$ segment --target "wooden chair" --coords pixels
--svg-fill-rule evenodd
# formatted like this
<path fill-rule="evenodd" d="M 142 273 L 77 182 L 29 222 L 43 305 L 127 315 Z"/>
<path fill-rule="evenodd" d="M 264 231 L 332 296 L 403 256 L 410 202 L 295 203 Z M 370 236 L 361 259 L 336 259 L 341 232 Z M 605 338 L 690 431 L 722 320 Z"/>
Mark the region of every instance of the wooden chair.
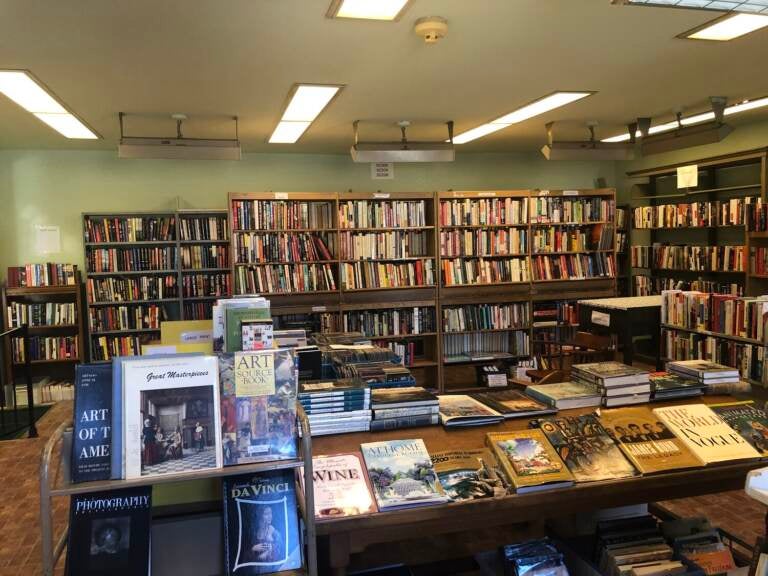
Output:
<path fill-rule="evenodd" d="M 572 358 L 571 364 L 575 364 L 608 361 L 613 360 L 614 354 L 611 337 L 593 334 L 588 332 L 580 331 L 575 334 L 573 340 L 567 344 L 572 348 L 570 354 Z"/>

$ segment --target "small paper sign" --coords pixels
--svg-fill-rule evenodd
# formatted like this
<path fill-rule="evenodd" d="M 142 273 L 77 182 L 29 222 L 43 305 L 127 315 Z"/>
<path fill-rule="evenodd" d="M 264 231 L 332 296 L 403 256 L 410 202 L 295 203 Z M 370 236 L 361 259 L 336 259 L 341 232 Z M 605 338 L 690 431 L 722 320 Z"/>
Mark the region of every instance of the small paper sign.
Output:
<path fill-rule="evenodd" d="M 312 312 L 324 312 L 328 309 L 327 308 L 326 306 L 312 306 Z"/>
<path fill-rule="evenodd" d="M 288 198 L 288 193 L 283 192 L 281 193 L 276 193 L 274 194 L 274 198 L 278 200 L 287 200 Z"/>
<path fill-rule="evenodd" d="M 686 188 L 698 187 L 698 165 L 688 165 L 688 166 L 677 167 L 677 189 Z"/>
<path fill-rule="evenodd" d="M 212 340 L 212 331 L 206 330 L 202 330 L 200 331 L 194 331 L 182 332 L 180 335 L 180 339 L 182 343 L 193 343 L 208 342 Z"/>
<path fill-rule="evenodd" d="M 390 198 L 390 194 L 388 193 L 374 193 L 374 195 L 373 195 L 375 199 L 388 199 Z"/>
<path fill-rule="evenodd" d="M 497 195 L 496 192 L 492 192 L 488 191 L 489 192 L 479 192 L 478 196 L 485 197 L 494 197 Z"/>
<path fill-rule="evenodd" d="M 548 196 L 550 193 L 550 191 L 548 190 L 539 190 L 538 195 L 539 196 Z"/>
<path fill-rule="evenodd" d="M 380 180 L 384 179 L 389 180 L 394 179 L 394 163 L 378 162 L 380 163 L 371 163 L 371 178 L 375 180 Z"/>
<path fill-rule="evenodd" d="M 579 191 L 577 190 L 564 190 L 562 193 L 563 196 L 579 196 Z"/>
<path fill-rule="evenodd" d="M 610 314 L 592 310 L 591 321 L 594 324 L 606 327 L 610 327 Z"/>
<path fill-rule="evenodd" d="M 35 234 L 36 250 L 38 254 L 52 254 L 61 252 L 60 237 L 60 230 L 59 226 L 53 226 L 37 225 L 35 228 Z"/>

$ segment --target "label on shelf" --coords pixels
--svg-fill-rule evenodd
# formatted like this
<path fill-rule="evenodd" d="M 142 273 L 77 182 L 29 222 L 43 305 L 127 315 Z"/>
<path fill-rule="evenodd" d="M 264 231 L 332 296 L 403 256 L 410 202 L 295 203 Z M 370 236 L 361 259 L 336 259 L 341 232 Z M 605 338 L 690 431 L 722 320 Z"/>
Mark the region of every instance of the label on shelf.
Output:
<path fill-rule="evenodd" d="M 591 322 L 594 324 L 606 327 L 610 327 L 610 314 L 593 310 L 591 316 Z"/>
<path fill-rule="evenodd" d="M 496 192 L 489 191 L 487 192 L 480 192 L 479 191 L 478 196 L 483 197 L 494 197 L 497 195 Z"/>
<path fill-rule="evenodd" d="M 288 193 L 283 192 L 281 193 L 274 193 L 274 198 L 278 200 L 287 200 L 289 196 Z"/>
<path fill-rule="evenodd" d="M 695 163 L 694 165 L 682 166 L 677 168 L 677 189 L 686 188 L 698 187 L 698 167 Z"/>
<path fill-rule="evenodd" d="M 328 309 L 327 308 L 326 306 L 312 306 L 312 309 L 311 307 L 312 312 L 324 312 Z"/>
<path fill-rule="evenodd" d="M 577 190 L 564 190 L 562 193 L 563 196 L 579 196 L 579 191 Z"/>
<path fill-rule="evenodd" d="M 539 190 L 538 192 L 538 196 L 548 196 L 550 193 L 550 191 L 548 190 Z"/>

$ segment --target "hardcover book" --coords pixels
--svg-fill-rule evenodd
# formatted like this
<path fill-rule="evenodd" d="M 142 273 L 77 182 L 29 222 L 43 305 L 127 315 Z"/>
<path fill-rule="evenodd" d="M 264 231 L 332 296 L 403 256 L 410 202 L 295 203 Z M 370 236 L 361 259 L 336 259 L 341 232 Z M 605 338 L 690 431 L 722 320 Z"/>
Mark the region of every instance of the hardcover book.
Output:
<path fill-rule="evenodd" d="M 270 308 L 268 307 L 229 307 L 224 310 L 226 331 L 225 336 L 224 351 L 229 353 L 242 351 L 242 327 L 243 323 L 254 321 L 263 321 L 271 319 Z"/>
<path fill-rule="evenodd" d="M 219 374 L 221 383 L 222 449 L 224 456 L 224 465 L 231 465 L 270 460 L 295 458 L 297 453 L 296 439 L 297 377 L 295 358 L 292 349 L 280 349 L 255 352 L 239 352 L 219 355 Z"/>
<path fill-rule="evenodd" d="M 502 415 L 505 419 L 549 414 L 556 413 L 555 409 L 526 395 L 521 392 L 514 390 L 494 392 L 471 394 L 473 398 L 481 402 Z"/>
<path fill-rule="evenodd" d="M 112 367 L 108 364 L 80 364 L 76 366 L 75 383 L 74 430 L 72 449 L 71 478 L 73 483 L 102 480 L 109 480 L 111 476 L 112 417 Z"/>
<path fill-rule="evenodd" d="M 736 431 L 763 456 L 768 456 L 768 415 L 754 406 L 752 402 L 736 402 L 727 404 L 711 405 L 710 408 L 717 414 L 732 428 Z"/>
<path fill-rule="evenodd" d="M 451 500 L 460 501 L 503 495 L 504 489 L 494 471 L 495 457 L 487 450 L 475 450 L 459 450 L 445 451 L 432 454 L 432 459 L 439 481 L 445 492 Z"/>
<path fill-rule="evenodd" d="M 644 382 L 648 382 L 648 371 L 631 366 L 622 363 L 610 361 L 606 362 L 579 364 L 572 366 L 572 372 L 585 380 L 597 384 L 605 386 L 617 386 Z"/>
<path fill-rule="evenodd" d="M 124 413 L 123 434 L 125 446 L 125 478 L 129 479 L 144 476 L 164 475 L 222 467 L 221 430 L 217 358 L 212 356 L 160 357 L 148 356 L 124 364 Z"/>
<path fill-rule="evenodd" d="M 213 348 L 214 352 L 221 352 L 225 350 L 225 346 L 227 326 L 226 321 L 226 311 L 230 308 L 261 308 L 266 309 L 265 319 L 270 319 L 270 305 L 269 301 L 261 297 L 252 297 L 220 299 L 212 306 Z"/>
<path fill-rule="evenodd" d="M 727 424 L 723 419 L 704 404 L 692 404 L 688 405 L 658 408 L 652 411 L 677 437 L 681 439 L 696 457 L 706 464 L 745 459 L 759 458 L 760 454 L 736 431 Z"/>
<path fill-rule="evenodd" d="M 140 576 L 150 574 L 150 558 L 151 486 L 73 495 L 70 504 L 70 518 L 66 565 L 66 574 L 81 576 Z"/>
<path fill-rule="evenodd" d="M 271 319 L 269 320 L 263 320 L 243 321 L 241 325 L 242 351 L 255 351 L 273 348 L 273 323 Z"/>
<path fill-rule="evenodd" d="M 316 518 L 341 517 L 372 513 L 377 512 L 368 478 L 365 472 L 361 456 L 357 453 L 343 453 L 326 456 L 313 457 L 313 481 L 315 512 Z M 304 479 L 302 472 L 300 479 L 303 487 Z"/>
<path fill-rule="evenodd" d="M 486 435 L 486 444 L 493 450 L 507 477 L 518 493 L 523 493 L 573 485 L 573 477 L 542 431 L 537 429 L 508 432 L 490 433 Z"/>
<path fill-rule="evenodd" d="M 670 430 L 661 422 L 654 415 L 646 406 L 601 411 L 600 422 L 616 442 L 622 451 L 641 473 L 648 474 L 677 469 L 696 467 L 702 464 Z"/>
<path fill-rule="evenodd" d="M 373 389 L 371 393 L 372 406 L 374 409 L 391 408 L 399 408 L 434 405 L 438 405 L 438 397 L 422 387 L 405 387 L 401 388 L 383 388 Z"/>
<path fill-rule="evenodd" d="M 361 449 L 379 510 L 383 511 L 399 508 L 446 502 L 448 498 L 445 494 L 439 482 L 423 440 L 419 439 L 406 439 L 362 444 Z"/>
<path fill-rule="evenodd" d="M 295 474 L 293 470 L 279 470 L 268 472 L 230 477 L 223 480 L 224 506 L 224 544 L 225 568 L 227 576 L 245 576 L 300 569 L 302 565 L 302 551 L 295 488 Z"/>
<path fill-rule="evenodd" d="M 731 367 L 705 360 L 686 360 L 682 361 L 674 361 L 666 363 L 669 370 L 695 377 L 705 382 L 711 379 L 734 378 L 739 378 L 739 371 Z"/>
<path fill-rule="evenodd" d="M 443 425 L 448 427 L 457 426 L 470 426 L 492 424 L 498 423 L 503 420 L 503 416 L 477 400 L 467 395 L 441 395 L 439 398 L 439 410 L 440 420 Z"/>
<path fill-rule="evenodd" d="M 602 396 L 593 385 L 576 382 L 565 382 L 549 384 L 526 386 L 526 393 L 550 406 L 560 409 L 582 408 L 595 406 L 599 406 L 602 400 Z"/>
<path fill-rule="evenodd" d="M 583 482 L 624 478 L 636 476 L 636 472 L 599 422 L 594 414 L 569 417 L 551 417 L 540 420 L 540 427 L 577 482 Z"/>

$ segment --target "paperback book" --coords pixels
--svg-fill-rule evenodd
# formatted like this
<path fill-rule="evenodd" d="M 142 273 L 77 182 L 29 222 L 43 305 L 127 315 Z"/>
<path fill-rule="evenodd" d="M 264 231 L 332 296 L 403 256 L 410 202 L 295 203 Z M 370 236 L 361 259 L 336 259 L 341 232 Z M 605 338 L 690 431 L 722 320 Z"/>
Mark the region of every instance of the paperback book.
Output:
<path fill-rule="evenodd" d="M 230 477 L 223 480 L 224 508 L 224 540 L 225 572 L 227 576 L 245 576 L 300 569 L 302 565 L 302 553 L 295 487 L 295 475 L 293 470 L 279 470 L 268 472 Z"/>
<path fill-rule="evenodd" d="M 768 416 L 764 411 L 757 409 L 751 401 L 737 402 L 726 404 L 711 405 L 710 408 L 718 415 L 732 428 L 736 431 L 763 456 L 768 456 Z"/>
<path fill-rule="evenodd" d="M 500 414 L 506 419 L 545 415 L 558 412 L 557 410 L 524 394 L 524 393 L 514 390 L 505 390 L 507 391 L 475 393 L 470 396 L 479 401 Z"/>
<path fill-rule="evenodd" d="M 445 427 L 466 426 L 474 426 L 491 424 L 495 424 L 504 420 L 503 416 L 489 407 L 468 395 L 439 395 L 439 409 L 440 421 Z"/>
<path fill-rule="evenodd" d="M 361 456 L 357 453 L 342 453 L 328 456 L 318 456 L 313 458 L 313 483 L 315 512 L 316 518 L 325 518 L 351 516 L 377 512 L 368 478 L 365 472 Z M 300 479 L 303 488 L 304 482 L 304 477 L 302 472 Z"/>
<path fill-rule="evenodd" d="M 432 460 L 440 483 L 448 497 L 454 501 L 462 501 L 504 495 L 504 489 L 494 471 L 495 458 L 488 450 L 479 450 L 459 450 L 445 451 L 432 454 Z"/>
<path fill-rule="evenodd" d="M 102 480 L 109 480 L 111 475 L 112 417 L 112 367 L 108 364 L 80 364 L 76 366 L 75 383 L 74 432 L 73 438 L 71 468 L 71 478 L 73 483 Z"/>

